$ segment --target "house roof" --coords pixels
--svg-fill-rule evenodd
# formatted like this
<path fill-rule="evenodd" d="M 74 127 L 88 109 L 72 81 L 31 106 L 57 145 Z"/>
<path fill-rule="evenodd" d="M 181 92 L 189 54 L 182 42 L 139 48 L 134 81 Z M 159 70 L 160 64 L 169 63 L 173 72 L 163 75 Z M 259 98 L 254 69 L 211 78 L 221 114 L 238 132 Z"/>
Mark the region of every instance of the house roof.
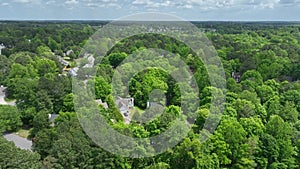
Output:
<path fill-rule="evenodd" d="M 5 92 L 7 88 L 8 87 L 4 87 L 2 84 L 0 87 L 0 94 L 5 94 Z"/>
<path fill-rule="evenodd" d="M 125 98 L 118 97 L 117 96 L 116 103 L 118 107 L 121 112 L 128 111 L 129 109 L 129 108 L 133 107 L 133 98 Z"/>
<path fill-rule="evenodd" d="M 55 118 L 59 116 L 58 114 L 49 114 L 49 121 L 50 123 L 54 123 Z"/>
<path fill-rule="evenodd" d="M 108 108 L 109 108 L 107 103 L 106 102 L 102 102 L 102 101 L 103 100 L 100 99 L 96 100 L 96 101 L 98 105 L 102 105 L 103 107 L 107 109 Z"/>

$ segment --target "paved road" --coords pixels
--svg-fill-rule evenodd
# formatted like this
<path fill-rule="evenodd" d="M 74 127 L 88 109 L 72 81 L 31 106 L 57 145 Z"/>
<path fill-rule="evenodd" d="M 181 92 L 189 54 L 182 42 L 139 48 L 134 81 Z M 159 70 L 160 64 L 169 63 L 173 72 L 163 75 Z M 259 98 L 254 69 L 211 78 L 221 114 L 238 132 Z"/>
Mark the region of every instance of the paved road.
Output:
<path fill-rule="evenodd" d="M 4 96 L 1 96 L 0 94 L 0 105 L 7 105 L 8 103 L 4 100 Z"/>
<path fill-rule="evenodd" d="M 5 96 L 5 92 L 4 94 L 5 87 L 1 86 L 0 87 L 0 105 L 7 105 L 7 102 L 4 100 Z"/>
<path fill-rule="evenodd" d="M 0 86 L 0 105 L 8 105 L 15 106 L 16 105 L 15 102 L 6 102 L 4 98 L 5 98 L 5 91 L 6 87 Z"/>
<path fill-rule="evenodd" d="M 5 134 L 4 137 L 5 138 L 9 141 L 13 141 L 17 147 L 18 147 L 25 150 L 30 150 L 31 152 L 32 142 L 30 140 L 23 138 L 17 135 L 12 133 L 13 134 Z"/>

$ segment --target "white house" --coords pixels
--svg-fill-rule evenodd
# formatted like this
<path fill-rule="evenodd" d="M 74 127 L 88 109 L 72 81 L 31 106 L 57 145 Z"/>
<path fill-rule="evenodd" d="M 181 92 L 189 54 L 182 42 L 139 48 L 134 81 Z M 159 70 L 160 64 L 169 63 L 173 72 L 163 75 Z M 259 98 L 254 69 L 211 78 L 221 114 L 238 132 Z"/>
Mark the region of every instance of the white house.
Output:
<path fill-rule="evenodd" d="M 72 68 L 68 73 L 70 73 L 68 74 L 74 77 L 78 75 L 79 68 L 78 67 L 74 67 L 76 68 Z"/>
<path fill-rule="evenodd" d="M 0 56 L 2 53 L 2 49 L 6 48 L 5 47 L 3 43 L 1 44 L 0 45 Z"/>
<path fill-rule="evenodd" d="M 122 115 L 127 116 L 128 116 L 129 112 L 129 110 L 133 108 L 134 106 L 134 98 L 125 98 L 117 97 L 117 98 L 116 102 L 119 109 Z"/>

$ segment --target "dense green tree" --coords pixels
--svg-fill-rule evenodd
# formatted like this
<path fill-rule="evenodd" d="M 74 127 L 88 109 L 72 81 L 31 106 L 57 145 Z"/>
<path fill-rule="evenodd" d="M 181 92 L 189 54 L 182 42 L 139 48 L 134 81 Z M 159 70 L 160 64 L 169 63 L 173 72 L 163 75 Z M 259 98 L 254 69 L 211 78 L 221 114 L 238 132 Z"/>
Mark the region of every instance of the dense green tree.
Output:
<path fill-rule="evenodd" d="M 296 106 L 297 110 L 300 111 L 300 92 L 296 90 L 290 90 L 285 92 L 281 95 L 280 99 L 281 103 L 283 103 L 288 102 L 286 101 L 293 102 Z"/>
<path fill-rule="evenodd" d="M 16 147 L 13 142 L 9 142 L 2 137 L 0 137 L 0 150 L 1 148 L 0 157 L 0 164 L 1 168 L 14 169 L 22 169 L 27 168 L 36 169 L 40 169 L 41 167 L 40 156 L 38 153 L 27 151 L 29 150 L 22 150 Z"/>
<path fill-rule="evenodd" d="M 36 110 L 39 111 L 46 110 L 50 112 L 51 114 L 53 111 L 53 104 L 50 97 L 48 96 L 47 91 L 43 90 L 41 90 L 36 93 Z"/>
<path fill-rule="evenodd" d="M 58 50 L 60 49 L 60 45 L 53 39 L 50 37 L 48 39 L 48 44 L 49 48 L 53 51 Z"/>
<path fill-rule="evenodd" d="M 169 154 L 172 156 L 170 163 L 171 161 L 171 168 L 177 169 L 184 168 L 196 168 L 198 158 L 200 158 L 202 154 L 201 151 L 200 146 L 200 142 L 198 139 L 194 139 L 192 140 L 188 138 L 187 138 L 183 140 L 181 144 L 176 147 L 173 152 L 173 153 Z"/>
<path fill-rule="evenodd" d="M 263 146 L 262 148 L 264 152 L 263 152 L 262 156 L 267 157 L 268 161 L 268 165 L 272 168 L 272 167 L 277 166 L 277 168 L 294 168 L 296 167 L 295 162 L 295 158 L 294 160 L 293 156 L 295 152 L 290 138 L 292 133 L 291 126 L 287 123 L 283 121 L 283 119 L 278 116 L 274 115 L 276 116 L 272 116 L 266 126 L 266 140 L 262 140 Z M 273 143 L 273 146 L 269 145 Z"/>
<path fill-rule="evenodd" d="M 32 122 L 33 127 L 30 131 L 30 136 L 33 137 L 41 130 L 47 128 L 51 127 L 50 126 L 49 117 L 50 112 L 46 111 L 48 110 L 43 110 L 39 112 L 38 112 L 36 116 L 34 118 Z"/>
<path fill-rule="evenodd" d="M 28 125 L 32 126 L 32 122 L 34 118 L 37 114 L 36 108 L 34 107 L 31 107 L 27 108 L 21 111 L 21 118 L 23 123 Z"/>
<path fill-rule="evenodd" d="M 254 70 L 249 70 L 243 74 L 241 78 L 242 82 L 240 83 L 242 84 L 244 88 L 255 89 L 257 86 L 262 84 L 263 83 L 263 79 L 260 73 Z"/>
<path fill-rule="evenodd" d="M 98 99 L 102 99 L 104 101 L 108 95 L 110 95 L 112 93 L 111 86 L 101 77 L 96 77 L 93 81 L 89 81 L 88 84 L 89 86 L 90 84 L 90 88 L 92 91 L 90 92 L 95 92 L 94 94 L 97 100 Z M 92 86 L 93 83 L 94 86 Z M 94 87 L 94 90 L 93 88 Z"/>
<path fill-rule="evenodd" d="M 239 118 L 243 117 L 247 118 L 248 117 L 254 116 L 255 114 L 255 105 L 251 102 L 247 100 L 242 99 L 238 99 L 232 104 L 233 108 L 237 111 L 237 114 Z"/>
<path fill-rule="evenodd" d="M 71 93 L 67 95 L 66 95 L 63 101 L 63 107 L 62 111 L 67 112 L 71 112 L 75 111 L 74 108 L 74 104 L 73 97 L 74 97 L 72 93 Z"/>
<path fill-rule="evenodd" d="M 17 107 L 21 109 L 21 110 L 25 109 L 29 107 L 35 107 L 36 92 L 37 86 L 37 81 L 36 79 L 26 78 L 13 78 L 12 80 L 11 78 L 7 85 L 9 94 L 9 97 L 15 98 L 16 100 Z"/>
<path fill-rule="evenodd" d="M 160 163 L 155 164 L 145 167 L 145 169 L 169 169 L 170 168 L 169 164 L 162 162 L 158 162 Z"/>
<path fill-rule="evenodd" d="M 221 134 L 222 137 L 220 137 L 228 146 L 227 148 L 228 154 L 223 154 L 226 155 L 226 156 L 224 160 L 227 158 L 226 162 L 222 165 L 230 167 L 229 166 L 233 168 L 252 168 L 256 166 L 256 164 L 250 151 L 249 146 L 247 143 L 246 134 L 247 134 L 242 125 L 237 121 L 233 119 L 226 119 L 221 122 L 221 123 L 217 131 L 216 132 Z"/>
<path fill-rule="evenodd" d="M 11 67 L 11 62 L 6 56 L 2 55 L 0 55 L 0 62 L 1 66 L 0 71 L 0 82 L 2 85 L 5 79 L 6 79 L 9 74 Z"/>
<path fill-rule="evenodd" d="M 50 151 L 56 138 L 56 132 L 55 130 L 51 128 L 52 129 L 48 129 L 44 128 L 46 129 L 41 129 L 40 132 L 39 130 L 33 139 L 32 138 L 33 142 L 33 150 L 39 153 L 43 159 L 44 158 L 47 157 L 50 153 Z"/>
<path fill-rule="evenodd" d="M 145 109 L 151 93 L 154 89 L 160 90 L 165 94 L 167 93 L 168 87 L 167 80 L 169 76 L 166 72 L 160 69 L 156 68 L 146 69 L 145 71 L 134 76 L 132 80 L 130 81 L 129 94 L 134 97 L 135 104 L 139 107 Z"/>
<path fill-rule="evenodd" d="M 115 68 L 119 66 L 120 63 L 121 65 L 121 63 L 127 56 L 127 54 L 123 52 L 124 53 L 111 53 L 108 57 L 110 64 Z"/>
<path fill-rule="evenodd" d="M 269 100 L 270 99 L 276 95 L 274 94 L 276 94 L 272 88 L 272 87 L 265 85 L 261 85 L 263 86 L 258 86 L 256 90 L 257 90 L 257 93 L 261 100 L 262 104 Z"/>
<path fill-rule="evenodd" d="M 228 78 L 227 81 L 227 89 L 232 92 L 238 93 L 242 91 L 242 87 L 241 84 L 238 84 L 235 79 L 231 78 Z"/>
<path fill-rule="evenodd" d="M 37 70 L 38 73 L 40 77 L 43 76 L 44 76 L 49 73 L 50 74 L 57 74 L 58 72 L 58 70 L 55 62 L 51 60 L 44 58 L 40 58 L 42 59 L 36 59 L 35 61 L 35 65 L 34 65 Z"/>
<path fill-rule="evenodd" d="M 4 105 L 0 105 L 0 132 L 13 131 L 15 131 L 21 127 L 22 123 L 21 118 L 21 114 L 16 107 Z"/>

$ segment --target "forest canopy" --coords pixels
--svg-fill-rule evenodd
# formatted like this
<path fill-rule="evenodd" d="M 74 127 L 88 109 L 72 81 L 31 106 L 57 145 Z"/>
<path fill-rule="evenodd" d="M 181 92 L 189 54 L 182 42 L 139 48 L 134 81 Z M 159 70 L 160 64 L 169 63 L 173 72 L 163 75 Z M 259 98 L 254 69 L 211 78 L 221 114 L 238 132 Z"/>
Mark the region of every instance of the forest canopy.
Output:
<path fill-rule="evenodd" d="M 15 132 L 24 127 L 30 128 L 29 138 L 33 140 L 33 152 L 18 149 L 1 137 L 0 146 L 5 153 L 0 154 L 0 168 L 125 168 L 171 169 L 194 168 L 230 168 L 234 169 L 241 168 L 295 169 L 300 167 L 300 29 L 300 24 L 294 23 L 193 22 L 210 39 L 222 62 L 225 71 L 227 88 L 223 90 L 213 87 L 210 83 L 206 68 L 192 50 L 183 44 L 173 39 L 155 34 L 136 36 L 123 40 L 110 50 L 97 67 L 97 71 L 93 80 L 87 81 L 87 85 L 95 85 L 96 100 L 102 99 L 99 108 L 106 121 L 115 129 L 125 135 L 138 138 L 145 138 L 155 136 L 165 131 L 176 118 L 188 118 L 196 120 L 187 136 L 175 147 L 157 156 L 146 158 L 130 158 L 113 154 L 96 145 L 85 133 L 77 118 L 73 101 L 76 96 L 72 92 L 72 70 L 79 66 L 76 61 L 82 57 L 81 51 L 91 35 L 103 26 L 104 22 L 76 22 L 0 22 L 0 45 L 4 45 L 0 57 L 0 85 L 6 86 L 6 99 L 16 101 L 16 106 L 0 105 L 0 129 L 1 133 Z M 111 87 L 112 79 L 118 66 L 132 53 L 148 48 L 162 48 L 178 55 L 189 65 L 199 91 L 199 107 L 195 115 L 181 111 L 180 105 L 182 98 L 179 85 L 166 71 L 156 68 L 149 68 L 143 72 L 135 73 L 129 84 L 129 96 L 134 98 L 133 119 L 141 119 L 147 106 L 152 90 L 159 89 L 166 96 L 164 101 L 166 108 L 164 112 L 143 123 L 134 120 L 127 124 L 113 97 L 114 91 Z M 212 136 L 205 142 L 201 142 L 199 138 L 205 122 L 212 113 L 211 108 L 212 92 L 226 94 L 225 108 L 219 124 Z M 134 69 L 130 64 L 123 64 L 130 75 Z M 49 114 L 59 115 L 53 122 L 49 122 Z M 81 60 L 81 66 L 88 63 L 88 57 Z M 168 65 L 162 60 L 156 59 L 157 64 Z M 76 75 L 82 76 L 79 70 Z M 153 144 L 149 142 L 150 149 Z M 95 63 L 100 63 L 96 58 Z M 145 151 L 140 146 L 140 151 Z M 118 90 L 124 90 L 121 86 Z"/>

